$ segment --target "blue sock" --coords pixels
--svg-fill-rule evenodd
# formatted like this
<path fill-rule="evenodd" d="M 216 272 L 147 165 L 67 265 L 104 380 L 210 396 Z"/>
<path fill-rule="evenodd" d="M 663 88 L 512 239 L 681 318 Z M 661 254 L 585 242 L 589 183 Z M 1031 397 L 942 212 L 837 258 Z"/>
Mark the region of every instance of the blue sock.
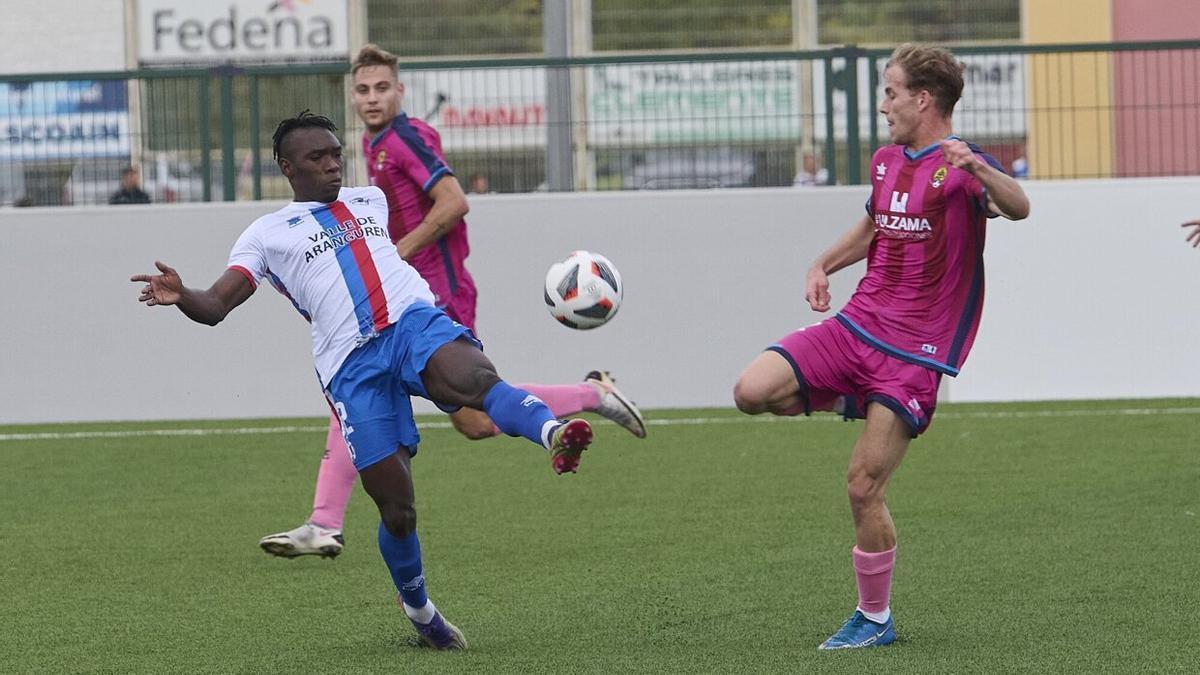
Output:
<path fill-rule="evenodd" d="M 545 445 L 544 433 L 547 423 L 558 421 L 542 401 L 525 390 L 516 388 L 503 381 L 499 381 L 489 390 L 484 399 L 484 410 L 500 430 L 511 436 L 522 436 L 539 445 Z"/>
<path fill-rule="evenodd" d="M 402 539 L 393 536 L 380 521 L 378 533 L 379 548 L 392 576 L 395 585 L 404 602 L 411 607 L 418 609 L 425 606 L 428 601 L 424 580 L 419 539 L 415 530 Z"/>

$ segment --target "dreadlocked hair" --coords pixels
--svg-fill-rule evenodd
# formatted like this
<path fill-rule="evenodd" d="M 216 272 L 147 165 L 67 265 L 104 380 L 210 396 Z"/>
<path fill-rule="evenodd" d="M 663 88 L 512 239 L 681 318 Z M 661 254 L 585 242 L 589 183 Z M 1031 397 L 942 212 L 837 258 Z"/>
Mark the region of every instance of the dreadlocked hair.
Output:
<path fill-rule="evenodd" d="M 281 145 L 286 136 L 293 131 L 302 128 L 322 128 L 336 134 L 337 126 L 327 117 L 313 114 L 307 109 L 295 117 L 286 119 L 279 123 L 273 135 L 273 154 L 276 161 L 281 160 Z"/>

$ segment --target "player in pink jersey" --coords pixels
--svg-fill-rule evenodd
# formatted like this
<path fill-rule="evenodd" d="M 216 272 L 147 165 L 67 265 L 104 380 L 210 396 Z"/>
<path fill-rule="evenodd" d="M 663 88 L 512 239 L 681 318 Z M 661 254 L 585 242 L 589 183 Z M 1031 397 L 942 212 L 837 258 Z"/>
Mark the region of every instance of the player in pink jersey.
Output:
<path fill-rule="evenodd" d="M 428 598 L 418 535 L 411 462 L 420 441 L 409 398 L 418 394 L 449 411 L 466 405 L 485 410 L 508 435 L 521 436 L 550 451 L 555 472 L 573 471 L 593 434 L 584 419 L 558 420 L 538 397 L 502 381 L 472 331 L 436 308 L 428 284 L 400 256 L 388 233 L 388 202 L 378 187 L 342 188 L 342 148 L 330 119 L 306 114 L 281 122 L 274 135 L 274 155 L 293 189 L 294 201 L 274 213 L 259 218 L 244 231 L 232 249 L 227 270 L 206 290 L 186 288 L 175 271 L 158 261 L 159 275 L 133 275 L 131 281 L 144 283 L 138 300 L 152 306 L 176 306 L 193 321 L 214 326 L 251 296 L 261 280 L 268 279 L 312 325 L 314 366 L 331 408 L 338 413 L 343 440 L 364 487 L 379 509 L 378 544 L 405 612 L 423 640 L 435 649 L 466 649 L 463 633 L 445 619 Z"/>
<path fill-rule="evenodd" d="M 397 76 L 397 57 L 371 44 L 362 47 L 352 66 L 353 98 L 357 113 L 368 129 L 362 140 L 371 184 L 381 188 L 389 201 L 389 232 L 400 254 L 428 282 L 438 304 L 452 319 L 475 330 L 476 286 L 464 263 L 469 253 L 465 215 L 469 210 L 465 195 L 443 157 L 439 135 L 431 126 L 401 111 L 404 86 Z M 292 557 L 309 554 L 332 557 L 340 553 L 345 543 L 342 533 L 344 515 L 357 476 L 337 428 L 337 420 L 331 417 L 325 452 L 319 467 L 312 512 L 306 522 L 295 529 L 264 536 L 259 545 L 273 555 Z M 597 412 L 643 439 L 646 433 L 644 421 L 636 406 L 616 388 L 611 378 L 604 371 L 592 371 L 579 383 L 560 385 L 523 384 L 519 385 L 542 399 L 557 416 L 568 416 L 584 411 Z M 455 428 L 469 439 L 491 438 L 501 432 L 489 417 L 480 410 L 465 407 L 450 416 Z"/>
<path fill-rule="evenodd" d="M 956 376 L 971 347 L 981 313 L 983 293 L 983 251 L 986 219 L 999 214 L 1014 221 L 1028 216 L 1029 204 L 1018 182 L 1003 173 L 994 159 L 952 134 L 952 111 L 963 89 L 963 66 L 946 49 L 905 43 L 893 51 L 884 74 L 885 94 L 879 111 L 886 116 L 892 143 L 875 153 L 870 170 L 873 187 L 866 215 L 816 260 L 808 271 L 805 298 L 815 312 L 830 310 L 828 275 L 866 258 L 867 271 L 847 305 L 832 318 L 794 332 L 756 357 L 739 377 L 734 394 L 738 408 L 749 414 L 795 415 L 819 410 L 839 412 L 848 418 L 865 418 L 865 425 L 856 442 L 848 470 L 848 492 L 857 540 L 851 554 L 860 598 L 854 614 L 820 649 L 882 646 L 897 638 L 890 610 L 890 590 L 896 543 L 895 529 L 885 501 L 886 484 L 914 438 L 926 429 L 935 409 L 938 384 L 943 374 Z"/>

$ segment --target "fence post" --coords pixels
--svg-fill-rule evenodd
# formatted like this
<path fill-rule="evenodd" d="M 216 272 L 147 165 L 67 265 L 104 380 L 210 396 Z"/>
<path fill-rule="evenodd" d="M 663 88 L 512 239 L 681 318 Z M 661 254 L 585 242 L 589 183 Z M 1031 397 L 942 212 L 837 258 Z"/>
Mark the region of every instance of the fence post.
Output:
<path fill-rule="evenodd" d="M 859 111 L 858 64 L 860 56 L 865 54 L 865 50 L 853 45 L 848 45 L 843 51 L 845 60 L 843 86 L 846 99 L 846 143 L 847 165 L 847 183 L 853 185 L 861 184 L 861 157 L 859 119 Z"/>
<path fill-rule="evenodd" d="M 833 98 L 833 91 L 835 86 L 832 62 L 834 56 L 830 53 L 824 56 L 825 106 L 825 126 L 826 132 L 825 165 L 828 172 L 827 185 L 837 185 L 837 169 Z"/>
<path fill-rule="evenodd" d="M 252 167 L 252 199 L 257 201 L 262 199 L 260 148 L 260 127 L 259 92 L 258 87 L 259 81 L 257 75 L 250 75 L 249 84 L 250 148 Z"/>
<path fill-rule="evenodd" d="M 231 66 L 224 66 L 217 69 L 217 73 L 220 79 L 220 93 L 221 145 L 223 189 L 223 201 L 234 201 L 236 197 L 236 175 L 234 122 L 233 109 L 233 77 L 236 70 Z"/>
<path fill-rule="evenodd" d="M 572 151 L 571 69 L 565 66 L 548 66 L 546 70 L 547 85 L 546 98 L 547 139 L 546 158 L 546 183 L 548 191 L 571 191 L 575 187 Z M 565 58 L 570 55 L 571 23 L 571 8 L 566 2 L 545 2 L 543 11 L 544 29 L 544 50 L 546 58 Z"/>
<path fill-rule="evenodd" d="M 199 129 L 201 144 L 200 168 L 202 179 L 202 197 L 205 202 L 211 202 L 211 144 L 209 123 L 210 111 L 210 78 L 208 74 L 200 75 L 200 84 Z"/>
<path fill-rule="evenodd" d="M 870 108 L 869 113 L 869 126 L 870 140 L 869 151 L 874 152 L 879 146 L 879 128 L 878 97 L 879 80 L 878 65 L 878 56 L 870 55 L 867 60 L 868 66 L 869 89 L 868 100 Z"/>

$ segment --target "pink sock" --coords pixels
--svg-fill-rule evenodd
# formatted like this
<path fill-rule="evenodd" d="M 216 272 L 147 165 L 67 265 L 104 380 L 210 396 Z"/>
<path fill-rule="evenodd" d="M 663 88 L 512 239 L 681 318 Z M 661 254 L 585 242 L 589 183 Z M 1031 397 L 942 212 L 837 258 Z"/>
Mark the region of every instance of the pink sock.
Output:
<path fill-rule="evenodd" d="M 337 418 L 331 416 L 326 445 L 326 451 L 319 467 L 312 512 L 307 522 L 329 529 L 342 530 L 345 513 L 351 493 L 358 475 L 341 432 Z"/>
<path fill-rule="evenodd" d="M 580 412 L 593 410 L 600 404 L 600 394 L 598 389 L 594 386 L 585 382 L 575 384 L 561 385 L 517 384 L 513 386 L 525 390 L 541 399 L 546 405 L 554 416 L 560 418 L 570 416 Z M 501 433 L 496 427 L 497 436 Z"/>
<path fill-rule="evenodd" d="M 856 546 L 852 549 L 853 561 L 859 593 L 858 607 L 867 612 L 881 613 L 887 610 L 889 606 L 890 588 L 896 548 L 880 552 L 864 552 Z"/>

